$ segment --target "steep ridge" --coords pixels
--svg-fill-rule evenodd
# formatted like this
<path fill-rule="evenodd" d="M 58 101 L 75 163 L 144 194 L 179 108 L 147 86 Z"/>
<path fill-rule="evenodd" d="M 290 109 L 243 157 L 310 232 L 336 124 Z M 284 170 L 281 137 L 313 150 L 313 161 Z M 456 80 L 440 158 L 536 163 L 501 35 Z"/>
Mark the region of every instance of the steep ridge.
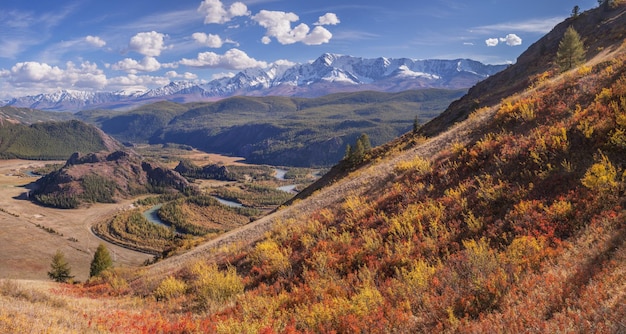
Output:
<path fill-rule="evenodd" d="M 604 54 L 610 49 L 620 45 L 626 36 L 622 27 L 626 26 L 626 15 L 621 6 L 614 8 L 604 4 L 601 8 L 587 11 L 576 17 L 571 17 L 555 26 L 548 34 L 536 42 L 520 55 L 514 65 L 480 82 L 470 89 L 464 97 L 453 103 L 439 116 L 421 129 L 420 134 L 427 136 L 433 136 L 443 131 L 452 124 L 466 119 L 470 113 L 481 107 L 492 106 L 498 103 L 504 98 L 529 86 L 531 82 L 537 78 L 543 73 L 554 68 L 554 58 L 560 41 L 566 29 L 570 26 L 574 27 L 580 35 L 587 48 L 587 59 L 591 59 L 600 54 Z"/>

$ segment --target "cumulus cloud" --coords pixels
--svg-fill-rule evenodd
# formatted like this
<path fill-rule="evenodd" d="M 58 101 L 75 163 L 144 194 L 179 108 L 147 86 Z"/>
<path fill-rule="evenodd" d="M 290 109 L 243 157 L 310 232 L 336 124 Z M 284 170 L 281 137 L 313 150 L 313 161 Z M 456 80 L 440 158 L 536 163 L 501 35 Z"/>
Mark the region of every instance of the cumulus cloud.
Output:
<path fill-rule="evenodd" d="M 204 23 L 209 24 L 213 23 L 218 24 L 222 24 L 231 21 L 234 17 L 241 16 L 248 16 L 251 14 L 246 5 L 241 2 L 235 2 L 227 9 L 220 0 L 203 0 L 197 10 L 197 11 L 205 15 Z"/>
<path fill-rule="evenodd" d="M 522 39 L 518 36 L 515 34 L 508 34 L 506 37 L 502 38 L 500 38 L 500 41 L 505 43 L 510 46 L 517 46 L 522 44 Z"/>
<path fill-rule="evenodd" d="M 120 90 L 132 88 L 133 89 L 144 90 L 148 87 L 155 87 L 164 86 L 170 83 L 170 79 L 166 77 L 154 76 L 145 75 L 139 76 L 135 74 L 129 74 L 125 76 L 114 77 L 109 79 L 107 88 L 113 90 Z"/>
<path fill-rule="evenodd" d="M 340 21 L 335 13 L 327 13 L 324 15 L 319 17 L 318 21 L 313 25 L 336 25 L 340 23 Z"/>
<path fill-rule="evenodd" d="M 233 44 L 238 44 L 229 39 L 223 40 L 219 35 L 200 33 L 202 32 L 197 32 L 192 34 L 192 38 L 198 43 L 204 46 L 215 48 L 221 48 L 224 44 L 228 43 Z"/>
<path fill-rule="evenodd" d="M 239 70 L 256 67 L 266 67 L 267 63 L 262 61 L 258 61 L 250 57 L 244 52 L 238 49 L 233 48 L 225 52 L 223 56 L 212 52 L 207 52 L 199 53 L 196 59 L 189 59 L 183 58 L 179 63 L 179 64 L 191 67 L 204 68 L 221 68 Z"/>
<path fill-rule="evenodd" d="M 65 68 L 61 68 L 57 66 L 52 66 L 46 63 L 32 62 L 21 62 L 16 64 L 9 70 L 4 70 L 0 72 L 0 77 L 4 78 L 9 82 L 17 87 L 26 86 L 39 89 L 45 89 L 47 87 L 71 87 L 91 89 L 98 89 L 104 87 L 108 81 L 102 70 L 98 69 L 97 65 L 89 62 L 84 62 L 77 66 L 72 62 L 67 62 Z"/>
<path fill-rule="evenodd" d="M 498 38 L 490 38 L 486 40 L 485 41 L 486 45 L 490 47 L 498 46 L 499 42 Z"/>
<path fill-rule="evenodd" d="M 232 72 L 227 72 L 225 73 L 218 73 L 212 74 L 211 79 L 212 80 L 214 80 L 226 78 L 231 78 L 235 76 L 236 74 Z"/>
<path fill-rule="evenodd" d="M 195 80 L 199 77 L 197 75 L 193 73 L 187 72 L 180 74 L 175 71 L 169 71 L 165 73 L 165 76 L 171 79 L 178 79 L 191 80 Z"/>
<path fill-rule="evenodd" d="M 267 30 L 266 35 L 261 39 L 262 43 L 269 44 L 273 36 L 280 44 L 292 44 L 297 42 L 301 42 L 308 45 L 317 45 L 329 42 L 332 37 L 332 33 L 326 29 L 320 26 L 315 27 L 311 33 L 308 25 L 302 23 L 293 28 L 291 26 L 291 22 L 296 22 L 300 19 L 296 14 L 279 11 L 272 11 L 262 10 L 251 18 Z"/>
<path fill-rule="evenodd" d="M 149 32 L 142 32 L 137 34 L 131 38 L 129 45 L 130 49 L 139 53 L 145 56 L 154 57 L 159 56 L 163 50 L 168 49 L 165 45 L 164 40 L 166 35 L 153 31 Z"/>
<path fill-rule="evenodd" d="M 504 37 L 498 38 L 490 38 L 486 40 L 485 41 L 486 45 L 490 47 L 492 47 L 496 46 L 501 42 L 506 44 L 510 46 L 517 46 L 522 44 L 522 39 L 518 36 L 515 34 L 509 34 Z"/>
<path fill-rule="evenodd" d="M 145 57 L 139 62 L 131 58 L 127 58 L 112 65 L 111 66 L 112 69 L 118 71 L 125 71 L 132 74 L 135 74 L 139 72 L 151 72 L 159 70 L 161 68 L 161 64 L 153 57 Z"/>
<path fill-rule="evenodd" d="M 106 42 L 99 37 L 97 36 L 93 36 L 89 35 L 85 37 L 85 41 L 90 44 L 97 47 L 102 47 L 106 45 Z"/>

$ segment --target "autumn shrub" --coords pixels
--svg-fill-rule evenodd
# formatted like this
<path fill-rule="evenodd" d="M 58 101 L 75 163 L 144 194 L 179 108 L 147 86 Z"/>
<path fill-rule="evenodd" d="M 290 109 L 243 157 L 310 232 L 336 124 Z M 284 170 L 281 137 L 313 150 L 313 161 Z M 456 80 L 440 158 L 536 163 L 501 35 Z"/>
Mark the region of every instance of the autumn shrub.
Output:
<path fill-rule="evenodd" d="M 227 267 L 226 270 L 220 270 L 216 264 L 210 263 L 200 262 L 193 264 L 190 271 L 194 278 L 190 283 L 190 287 L 198 308 L 207 311 L 215 311 L 225 306 L 232 301 L 240 294 L 244 292 L 244 284 L 242 279 L 237 273 L 235 268 L 231 266 Z"/>
<path fill-rule="evenodd" d="M 271 276 L 277 274 L 286 275 L 291 269 L 291 265 L 289 258 L 291 251 L 290 249 L 282 247 L 272 239 L 260 241 L 249 254 L 248 256 L 253 265 L 257 266 L 260 270 L 260 274 L 265 274 Z"/>
<path fill-rule="evenodd" d="M 180 296 L 184 294 L 187 288 L 187 286 L 185 282 L 176 278 L 172 276 L 168 276 L 163 280 L 155 290 L 153 294 L 156 300 L 167 300 L 175 298 Z"/>
<path fill-rule="evenodd" d="M 432 167 L 431 163 L 428 159 L 418 156 L 412 160 L 408 161 L 403 161 L 398 163 L 395 168 L 396 172 L 400 174 L 408 171 L 412 171 L 418 175 L 423 175 L 427 173 L 432 171 Z"/>
<path fill-rule="evenodd" d="M 583 185 L 596 193 L 600 196 L 604 197 L 614 195 L 616 195 L 620 187 L 620 181 L 617 168 L 613 165 L 608 157 L 604 154 L 600 154 L 599 161 L 593 164 L 586 172 L 581 181 Z"/>

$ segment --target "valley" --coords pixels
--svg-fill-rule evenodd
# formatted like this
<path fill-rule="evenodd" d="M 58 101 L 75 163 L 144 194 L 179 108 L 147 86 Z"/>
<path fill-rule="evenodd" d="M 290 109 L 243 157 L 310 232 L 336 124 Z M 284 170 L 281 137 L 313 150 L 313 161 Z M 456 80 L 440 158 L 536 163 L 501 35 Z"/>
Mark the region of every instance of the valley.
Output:
<path fill-rule="evenodd" d="M 98 237 L 92 230 L 95 226 L 105 224 L 121 214 L 135 210 L 144 211 L 153 205 L 143 206 L 137 204 L 138 200 L 147 199 L 146 195 L 120 200 L 115 203 L 94 203 L 74 209 L 60 209 L 48 207 L 26 200 L 27 193 L 39 177 L 31 172 L 49 164 L 62 164 L 66 161 L 47 161 L 15 160 L 0 160 L 0 183 L 2 195 L 0 199 L 0 253 L 5 254 L 0 261 L 0 279 L 8 279 L 12 278 L 46 280 L 52 256 L 58 250 L 62 251 L 70 264 L 76 280 L 81 281 L 88 279 L 89 264 L 99 243 L 105 243 L 113 257 L 115 266 L 128 267 L 141 267 L 147 261 L 152 261 L 155 255 L 154 251 L 148 251 L 126 244 L 121 240 Z M 153 146 L 144 146 L 137 149 L 148 157 L 159 158 L 174 169 L 179 159 L 186 159 L 198 165 L 217 164 L 229 167 L 240 167 L 248 170 L 252 166 L 241 162 L 241 158 L 184 150 L 170 149 Z M 237 189 L 241 185 L 241 181 L 224 181 L 197 179 L 193 182 L 203 191 L 214 194 L 216 190 Z M 246 223 L 276 207 L 278 205 L 262 205 L 255 209 L 244 209 L 240 203 L 232 201 L 237 199 L 235 194 L 231 201 L 219 198 L 220 201 L 238 205 L 243 211 L 247 210 L 255 215 L 245 219 Z M 315 179 L 292 181 L 284 180 L 284 170 L 267 169 L 271 173 L 279 172 L 282 177 L 273 180 L 268 177 L 262 183 L 272 187 L 278 188 L 290 182 L 311 182 Z M 224 232 L 213 232 L 209 235 L 197 235 L 191 243 L 196 244 L 214 237 Z M 291 197 L 293 193 L 277 190 L 275 191 L 285 194 L 285 200 Z M 237 225 L 227 225 L 216 230 L 232 228 Z M 255 174 L 250 174 L 249 183 Z M 249 206 L 254 206 L 254 202 L 248 202 Z M 202 210 L 199 208 L 191 209 L 195 211 Z"/>

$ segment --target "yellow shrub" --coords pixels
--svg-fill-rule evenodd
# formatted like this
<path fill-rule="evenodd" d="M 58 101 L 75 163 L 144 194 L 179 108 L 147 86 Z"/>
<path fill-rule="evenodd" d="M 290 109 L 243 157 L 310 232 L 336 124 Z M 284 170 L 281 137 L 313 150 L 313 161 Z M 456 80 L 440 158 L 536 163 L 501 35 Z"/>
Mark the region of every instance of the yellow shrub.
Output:
<path fill-rule="evenodd" d="M 617 168 L 612 164 L 608 157 L 602 154 L 599 162 L 595 163 L 588 169 L 581 181 L 584 186 L 601 195 L 606 195 L 615 194 L 619 189 L 620 185 Z"/>
<path fill-rule="evenodd" d="M 409 171 L 414 171 L 418 173 L 418 175 L 423 175 L 432 171 L 432 167 L 431 163 L 428 159 L 417 156 L 413 160 L 407 161 L 403 161 L 398 163 L 395 168 L 396 172 L 403 173 Z"/>
<path fill-rule="evenodd" d="M 270 239 L 261 241 L 257 244 L 249 255 L 249 258 L 253 264 L 261 266 L 268 266 L 270 272 L 284 274 L 288 272 L 291 268 L 291 264 L 289 258 L 291 251 L 290 249 L 282 248 L 274 241 Z"/>
<path fill-rule="evenodd" d="M 187 287 L 184 281 L 179 280 L 171 276 L 169 276 L 163 280 L 156 289 L 153 294 L 157 300 L 167 300 L 175 298 L 181 296 L 185 292 Z"/>
<path fill-rule="evenodd" d="M 194 291 L 196 295 L 196 299 L 199 304 L 200 308 L 205 309 L 217 308 L 222 307 L 244 291 L 244 286 L 242 278 L 238 276 L 234 267 L 230 267 L 225 271 L 220 271 L 215 263 L 210 263 L 198 262 L 190 268 L 192 273 L 196 278 L 193 284 Z"/>
<path fill-rule="evenodd" d="M 577 74 L 581 76 L 584 76 L 590 74 L 592 70 L 592 68 L 591 66 L 581 65 L 577 70 Z"/>

